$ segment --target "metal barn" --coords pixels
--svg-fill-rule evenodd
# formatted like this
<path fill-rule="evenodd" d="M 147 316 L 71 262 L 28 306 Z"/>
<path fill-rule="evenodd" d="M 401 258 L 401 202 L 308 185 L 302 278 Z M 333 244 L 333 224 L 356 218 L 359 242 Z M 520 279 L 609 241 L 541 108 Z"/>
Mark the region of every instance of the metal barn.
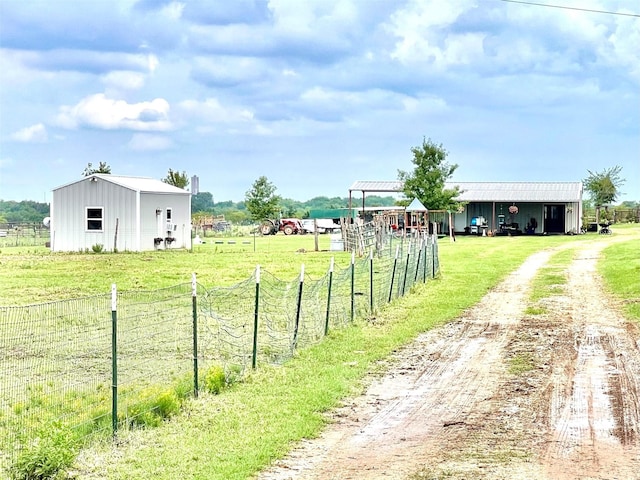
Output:
<path fill-rule="evenodd" d="M 452 212 L 454 232 L 480 234 L 489 231 L 494 234 L 538 234 L 579 233 L 581 229 L 583 208 L 582 202 L 583 186 L 582 182 L 449 182 L 444 185 L 447 190 L 458 186 L 460 193 L 456 200 L 467 203 L 463 212 Z M 365 195 L 372 192 L 402 193 L 403 183 L 399 181 L 356 181 L 349 190 L 349 202 L 351 207 L 353 191 L 362 192 L 363 212 Z M 448 220 L 444 219 L 438 227 L 438 231 L 448 231 Z"/>
<path fill-rule="evenodd" d="M 53 189 L 51 209 L 51 250 L 55 252 L 92 250 L 97 246 L 105 251 L 144 251 L 177 248 L 191 248 L 191 193 L 153 178 L 120 176 L 108 174 L 94 174 L 77 181 Z"/>

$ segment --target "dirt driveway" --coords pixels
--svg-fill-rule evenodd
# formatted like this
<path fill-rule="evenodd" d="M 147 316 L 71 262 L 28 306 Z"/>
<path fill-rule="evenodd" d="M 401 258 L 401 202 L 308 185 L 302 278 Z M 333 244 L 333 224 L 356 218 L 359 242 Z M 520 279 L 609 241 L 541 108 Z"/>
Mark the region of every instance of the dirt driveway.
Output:
<path fill-rule="evenodd" d="M 291 455 L 257 477 L 261 480 L 350 479 L 555 479 L 640 479 L 640 329 L 626 324 L 603 291 L 595 266 L 600 250 L 615 239 L 609 237 L 584 247 L 566 271 L 568 281 L 562 294 L 544 299 L 547 314 L 526 315 L 530 281 L 554 252 L 546 251 L 535 254 L 464 316 L 438 330 L 423 335 L 396 356 L 386 376 L 374 379 L 365 394 L 350 401 L 333 414 L 334 420 L 320 438 L 303 442 Z"/>

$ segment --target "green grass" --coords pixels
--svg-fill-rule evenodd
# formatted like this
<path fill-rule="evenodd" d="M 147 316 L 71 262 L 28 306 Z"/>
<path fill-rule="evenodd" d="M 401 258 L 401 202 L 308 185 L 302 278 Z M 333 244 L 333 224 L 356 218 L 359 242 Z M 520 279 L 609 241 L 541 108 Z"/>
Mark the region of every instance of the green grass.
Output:
<path fill-rule="evenodd" d="M 566 268 L 572 262 L 575 252 L 573 248 L 569 248 L 561 251 L 553 255 L 544 267 L 542 267 L 536 275 L 531 283 L 531 287 L 530 300 L 535 304 L 529 306 L 526 313 L 533 314 L 540 314 L 546 311 L 544 307 L 537 302 L 552 295 L 561 295 L 564 291 L 564 287 L 568 280 L 566 274 Z"/>
<path fill-rule="evenodd" d="M 0 305 L 9 306 L 30 304 L 74 298 L 87 295 L 110 293 L 111 283 L 116 283 L 120 291 L 151 290 L 190 282 L 192 273 L 196 272 L 199 283 L 206 286 L 229 286 L 244 280 L 252 275 L 257 265 L 283 280 L 288 280 L 300 275 L 301 264 L 305 264 L 305 273 L 314 279 L 320 277 L 328 271 L 331 257 L 335 258 L 336 268 L 344 268 L 350 264 L 350 256 L 347 252 L 329 252 L 329 235 L 321 235 L 318 253 L 314 251 L 314 235 L 291 236 L 277 235 L 264 237 L 208 238 L 206 244 L 194 246 L 193 251 L 176 250 L 135 253 L 52 253 L 44 247 L 14 247 L 0 249 Z M 225 242 L 218 245 L 215 241 Z"/>
<path fill-rule="evenodd" d="M 637 238 L 628 242 L 614 244 L 603 251 L 603 257 L 599 263 L 598 270 L 602 276 L 608 289 L 622 304 L 622 308 L 626 317 L 640 323 L 640 242 Z"/>
<path fill-rule="evenodd" d="M 180 478 L 205 479 L 245 479 L 286 453 L 298 439 L 316 437 L 328 420 L 324 413 L 340 404 L 341 400 L 360 391 L 367 373 L 380 369 L 379 362 L 423 332 L 455 318 L 479 299 L 531 254 L 544 248 L 566 244 L 572 245 L 597 239 L 596 234 L 571 237 L 459 237 L 454 244 L 445 239 L 440 244 L 441 278 L 413 288 L 413 293 L 382 309 L 373 324 L 361 321 L 344 329 L 331 331 L 330 336 L 321 344 L 299 352 L 294 359 L 281 366 L 263 366 L 240 383 L 235 383 L 213 395 L 204 394 L 198 399 L 187 400 L 185 410 L 155 428 L 147 440 L 121 454 L 121 458 L 100 467 L 102 476 L 113 479 Z M 259 237 L 255 253 L 252 245 L 208 243 L 188 252 L 53 255 L 33 248 L 22 251 L 3 249 L 0 258 L 0 303 L 22 304 L 60 298 L 108 291 L 111 282 L 117 282 L 120 289 L 151 289 L 188 281 L 192 271 L 196 271 L 200 282 L 208 286 L 227 285 L 248 278 L 257 264 L 283 279 L 296 277 L 303 262 L 308 275 L 322 275 L 327 270 L 330 256 L 335 256 L 337 265 L 348 266 L 350 256 L 341 252 L 313 252 L 313 237 L 276 237 Z M 20 283 L 26 280 L 34 282 L 30 295 L 22 295 Z M 557 256 L 558 263 L 568 262 L 571 252 Z M 548 277 L 547 287 L 560 279 Z M 517 368 L 524 368 L 527 363 L 522 359 Z M 303 247 L 308 253 L 295 253 Z M 38 283 L 44 273 L 48 277 Z"/>
<path fill-rule="evenodd" d="M 361 322 L 342 330 L 333 331 L 322 344 L 302 351 L 292 360 L 279 367 L 272 366 L 261 368 L 244 382 L 216 395 L 190 402 L 187 412 L 162 425 L 153 432 L 154 442 L 143 442 L 120 462 L 107 467 L 107 477 L 116 479 L 170 478 L 215 479 L 247 479 L 276 458 L 283 456 L 297 440 L 317 436 L 328 420 L 324 413 L 339 405 L 340 400 L 361 390 L 366 373 L 377 370 L 380 361 L 422 332 L 442 324 L 454 318 L 476 302 L 493 286 L 521 264 L 526 257 L 539 249 L 564 243 L 588 241 L 587 237 L 538 237 L 503 238 L 459 237 L 456 243 L 445 241 L 440 243 L 441 279 L 414 288 L 412 294 L 393 303 L 382 310 L 374 323 Z"/>

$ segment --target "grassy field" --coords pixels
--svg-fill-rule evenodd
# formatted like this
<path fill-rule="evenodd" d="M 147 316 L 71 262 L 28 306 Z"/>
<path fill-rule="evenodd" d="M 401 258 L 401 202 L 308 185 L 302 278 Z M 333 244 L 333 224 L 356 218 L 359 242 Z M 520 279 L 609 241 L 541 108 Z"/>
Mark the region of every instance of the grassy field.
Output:
<path fill-rule="evenodd" d="M 322 344 L 300 351 L 294 359 L 282 366 L 261 368 L 241 383 L 216 395 L 189 401 L 184 413 L 154 429 L 123 433 L 119 461 L 96 461 L 96 448 L 81 455 L 82 471 L 113 479 L 179 478 L 208 479 L 245 479 L 287 451 L 291 444 L 299 439 L 316 436 L 326 421 L 323 413 L 335 407 L 341 399 L 361 390 L 363 378 L 394 350 L 411 341 L 419 333 L 449 321 L 476 302 L 493 286 L 521 264 L 531 253 L 552 246 L 589 242 L 600 238 L 594 234 L 579 236 L 523 237 L 459 237 L 454 244 L 445 239 L 440 242 L 441 277 L 436 281 L 415 287 L 413 293 L 384 308 L 373 322 L 360 320 L 350 327 L 333 331 Z M 189 281 L 192 270 L 196 271 L 200 282 L 209 285 L 228 285 L 248 277 L 257 264 L 283 279 L 298 276 L 302 262 L 310 275 L 325 273 L 332 255 L 338 265 L 348 266 L 350 255 L 340 252 L 329 252 L 328 237 L 324 236 L 320 252 L 313 252 L 313 236 L 295 237 L 256 237 L 256 243 L 210 243 L 195 248 L 193 252 L 156 252 L 140 254 L 82 254 L 52 255 L 43 249 L 3 249 L 0 255 L 0 304 L 17 305 L 106 292 L 115 281 L 121 289 L 147 290 Z M 639 299 L 638 264 L 638 226 L 614 230 L 636 240 L 610 247 L 601 266 L 612 293 Z M 98 455 L 110 455 L 112 447 L 109 442 Z M 33 284 L 27 293 L 22 292 L 25 284 Z"/>
<path fill-rule="evenodd" d="M 0 250 L 0 305 L 8 306 L 32 304 L 111 292 L 111 283 L 116 283 L 120 291 L 157 289 L 191 281 L 191 276 L 195 271 L 199 283 L 208 287 L 217 286 L 228 286 L 244 280 L 251 276 L 257 266 L 284 280 L 288 280 L 300 274 L 301 265 L 305 264 L 305 271 L 308 275 L 318 277 L 328 272 L 331 257 L 335 257 L 336 267 L 347 267 L 350 262 L 350 254 L 343 252 L 331 252 L 329 235 L 319 235 L 319 251 L 315 252 L 314 235 L 276 236 L 266 236 L 208 239 L 206 244 L 194 246 L 193 251 L 175 250 L 138 253 L 59 253 L 53 254 L 44 247 L 6 247 Z"/>

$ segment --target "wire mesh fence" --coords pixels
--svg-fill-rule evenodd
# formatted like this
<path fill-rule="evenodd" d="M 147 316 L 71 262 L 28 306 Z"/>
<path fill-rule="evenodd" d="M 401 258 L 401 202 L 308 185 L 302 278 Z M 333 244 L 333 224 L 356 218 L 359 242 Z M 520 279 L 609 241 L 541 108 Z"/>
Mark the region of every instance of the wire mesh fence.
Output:
<path fill-rule="evenodd" d="M 195 395 L 212 368 L 239 379 L 246 370 L 263 364 L 282 363 L 292 356 L 296 350 L 320 342 L 329 330 L 342 328 L 357 318 L 370 318 L 385 304 L 409 292 L 413 285 L 435 277 L 439 269 L 436 236 L 422 236 L 377 249 L 362 257 L 353 256 L 349 267 L 334 271 L 332 262 L 322 279 L 310 279 L 302 267 L 300 277 L 286 281 L 257 268 L 253 276 L 231 287 L 203 286 L 194 277 L 191 282 L 159 290 L 118 292 L 114 285 L 112 294 L 20 307 L 0 307 L 0 470 L 6 471 L 19 454 L 37 443 L 51 425 L 62 425 L 83 443 L 95 436 L 110 436 L 120 429 L 141 424 L 149 426 L 158 410 L 175 408 L 172 399 Z"/>

